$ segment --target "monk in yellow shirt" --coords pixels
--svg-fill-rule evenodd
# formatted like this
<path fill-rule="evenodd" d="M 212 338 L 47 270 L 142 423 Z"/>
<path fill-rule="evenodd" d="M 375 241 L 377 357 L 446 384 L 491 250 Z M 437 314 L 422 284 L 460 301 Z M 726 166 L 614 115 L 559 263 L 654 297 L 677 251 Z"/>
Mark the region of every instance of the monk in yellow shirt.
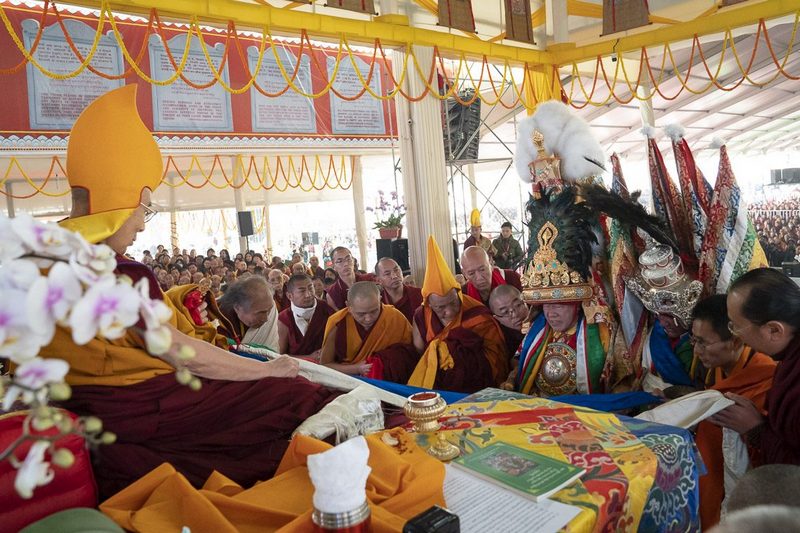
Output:
<path fill-rule="evenodd" d="M 327 323 L 321 353 L 321 363 L 344 373 L 403 383 L 408 379 L 416 364 L 418 356 L 412 345 L 411 325 L 402 313 L 391 305 L 382 304 L 380 291 L 376 283 L 369 281 L 353 283 L 347 294 L 347 307 L 330 316 Z"/>

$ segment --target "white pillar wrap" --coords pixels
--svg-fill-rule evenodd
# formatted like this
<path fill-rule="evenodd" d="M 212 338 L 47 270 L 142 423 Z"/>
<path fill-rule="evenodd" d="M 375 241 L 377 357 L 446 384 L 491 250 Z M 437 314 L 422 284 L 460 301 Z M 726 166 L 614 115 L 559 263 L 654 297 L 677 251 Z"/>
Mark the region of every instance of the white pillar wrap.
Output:
<path fill-rule="evenodd" d="M 372 266 L 367 264 L 367 253 L 368 243 L 365 214 L 365 208 L 362 177 L 362 168 L 360 156 L 351 156 L 351 192 L 352 190 L 357 240 L 359 251 L 359 265 L 362 270 L 369 272 L 372 270 Z"/>
<path fill-rule="evenodd" d="M 452 246 L 451 219 L 449 208 L 440 100 L 430 94 L 418 102 L 410 103 L 404 98 L 395 99 L 404 192 L 407 211 L 406 224 L 409 247 L 409 260 L 413 278 L 417 285 L 421 286 L 424 276 L 428 235 L 433 235 L 437 242 L 449 267 L 454 269 L 454 262 Z M 414 68 L 409 68 L 403 88 L 410 95 L 420 95 L 424 90 L 424 84 Z M 433 48 L 424 46 L 414 46 L 414 51 L 419 62 L 419 68 L 427 77 L 433 58 Z M 395 51 L 393 57 L 394 77 L 399 80 L 405 54 L 401 51 Z M 433 84 L 438 84 L 434 75 Z"/>

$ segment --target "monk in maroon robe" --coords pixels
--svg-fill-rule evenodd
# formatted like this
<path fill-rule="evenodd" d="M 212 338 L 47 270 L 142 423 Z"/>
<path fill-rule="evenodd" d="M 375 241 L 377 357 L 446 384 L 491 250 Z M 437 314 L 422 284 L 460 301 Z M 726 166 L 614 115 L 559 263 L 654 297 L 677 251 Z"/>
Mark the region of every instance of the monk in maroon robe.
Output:
<path fill-rule="evenodd" d="M 376 284 L 369 282 L 356 282 L 348 292 L 348 306 L 332 315 L 327 324 L 321 354 L 321 363 L 344 373 L 401 383 L 405 383 L 416 365 L 419 357 L 412 343 L 412 334 L 411 325 L 399 311 L 392 306 L 381 303 L 379 290 Z"/>
<path fill-rule="evenodd" d="M 487 387 L 498 387 L 507 378 L 509 360 L 501 330 L 488 309 L 479 302 L 461 293 L 459 285 L 450 271 L 433 237 L 429 237 L 427 261 L 423 290 L 425 302 L 415 313 L 413 328 L 413 342 L 418 352 L 422 355 L 408 382 L 411 386 L 472 393 Z"/>
<path fill-rule="evenodd" d="M 371 274 L 360 274 L 355 271 L 355 265 L 353 257 L 349 249 L 341 246 L 333 249 L 331 256 L 334 270 L 337 272 L 337 281 L 327 289 L 327 303 L 335 310 L 343 309 L 347 304 L 347 293 L 350 287 L 355 283 L 361 281 L 374 281 L 375 277 Z"/>
<path fill-rule="evenodd" d="M 273 290 L 273 296 L 278 313 L 290 307 L 290 303 L 286 294 L 284 274 L 281 270 L 273 269 L 268 274 L 267 278 Z"/>
<path fill-rule="evenodd" d="M 466 284 L 463 288 L 463 293 L 479 301 L 488 307 L 491 292 L 500 285 L 510 285 L 522 291 L 521 276 L 513 270 L 503 270 L 492 266 L 485 250 L 477 245 L 465 249 L 460 260 L 462 273 L 467 280 Z"/>
<path fill-rule="evenodd" d="M 398 263 L 393 258 L 382 258 L 377 263 L 375 267 L 375 272 L 376 280 L 382 289 L 382 303 L 392 305 L 402 313 L 411 324 L 413 317 L 417 309 L 422 305 L 423 299 L 421 289 L 403 284 L 403 273 Z"/>
<path fill-rule="evenodd" d="M 737 403 L 712 416 L 710 420 L 718 425 L 730 428 L 742 435 L 750 445 L 760 450 L 763 464 L 800 464 L 800 287 L 790 278 L 775 269 L 761 268 L 746 272 L 732 284 L 728 294 L 727 304 L 730 331 L 755 350 L 765 353 L 778 361 L 771 388 L 767 394 L 766 402 L 767 416 L 763 414 L 752 401 L 742 396 L 729 393 L 725 395 Z"/>
<path fill-rule="evenodd" d="M 278 316 L 279 349 L 280 353 L 298 356 L 308 356 L 318 361 L 328 317 L 334 312 L 326 302 L 318 300 L 315 296 L 313 281 L 307 274 L 293 275 L 286 284 L 288 297 L 291 304 L 290 308 L 283 310 Z"/>

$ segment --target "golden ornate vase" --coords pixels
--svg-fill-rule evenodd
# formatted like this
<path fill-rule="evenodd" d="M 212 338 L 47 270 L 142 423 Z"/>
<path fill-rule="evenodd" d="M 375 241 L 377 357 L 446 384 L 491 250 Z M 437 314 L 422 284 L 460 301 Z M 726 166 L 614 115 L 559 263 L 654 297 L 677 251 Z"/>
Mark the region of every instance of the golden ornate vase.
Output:
<path fill-rule="evenodd" d="M 409 396 L 404 408 L 405 415 L 412 421 L 415 431 L 419 433 L 427 433 L 437 431 L 440 427 L 439 418 L 444 412 L 446 408 L 446 403 L 437 392 L 421 392 Z"/>

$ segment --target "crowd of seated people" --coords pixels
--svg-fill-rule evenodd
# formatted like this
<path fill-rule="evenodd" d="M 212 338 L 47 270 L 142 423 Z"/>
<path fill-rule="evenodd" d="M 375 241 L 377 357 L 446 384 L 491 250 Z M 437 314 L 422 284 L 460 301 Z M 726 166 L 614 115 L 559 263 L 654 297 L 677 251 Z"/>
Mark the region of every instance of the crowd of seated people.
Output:
<path fill-rule="evenodd" d="M 749 205 L 748 209 L 757 233 L 770 265 L 780 267 L 783 262 L 797 262 L 796 258 L 800 253 L 800 198 L 792 198 L 780 201 L 767 201 Z"/>
<path fill-rule="evenodd" d="M 191 250 L 174 248 L 171 253 L 160 243 L 153 251 L 145 250 L 140 261 L 149 267 L 155 275 L 162 290 L 166 291 L 176 286 L 191 284 L 197 285 L 204 280 L 209 283 L 214 296 L 220 296 L 231 283 L 251 275 L 259 275 L 268 279 L 271 272 L 276 271 L 283 275 L 284 281 L 292 274 L 303 273 L 313 277 L 316 295 L 321 296 L 326 288 L 336 282 L 336 272 L 331 268 L 325 268 L 317 256 L 310 256 L 307 263 L 303 261 L 303 256 L 295 252 L 288 261 L 274 255 L 267 263 L 265 255 L 252 250 L 232 256 L 228 250 L 223 248 L 217 252 L 214 248 L 208 248 L 205 253 L 198 253 L 196 249 Z"/>

